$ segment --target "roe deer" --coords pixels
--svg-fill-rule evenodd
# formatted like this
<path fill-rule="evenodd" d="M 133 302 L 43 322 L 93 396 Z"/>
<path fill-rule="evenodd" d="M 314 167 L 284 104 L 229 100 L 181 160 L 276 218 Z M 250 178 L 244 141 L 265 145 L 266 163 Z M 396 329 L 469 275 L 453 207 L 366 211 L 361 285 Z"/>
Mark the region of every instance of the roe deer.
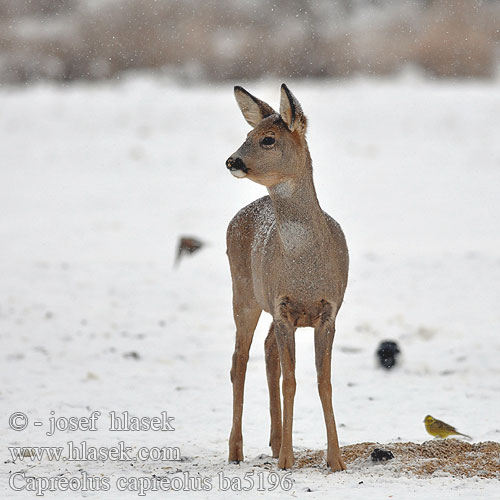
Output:
<path fill-rule="evenodd" d="M 244 384 L 249 351 L 256 326 L 263 309 L 274 318 L 264 345 L 271 417 L 270 445 L 281 469 L 291 468 L 294 463 L 292 440 L 293 403 L 296 389 L 295 370 L 295 332 L 298 327 L 314 327 L 315 358 L 318 386 L 327 432 L 327 462 L 333 471 L 346 469 L 340 454 L 332 404 L 331 358 L 336 316 L 343 300 L 348 274 L 348 253 L 344 235 L 339 225 L 321 209 L 314 189 L 311 160 L 306 140 L 306 119 L 299 103 L 284 83 L 281 87 L 280 114 L 239 86 L 234 89 L 236 100 L 245 119 L 253 128 L 242 145 L 225 163 L 235 177 L 246 178 L 265 186 L 269 194 L 244 207 L 230 222 L 227 232 L 227 250 L 233 283 L 233 310 L 236 327 L 236 338 L 231 371 L 233 390 L 233 421 L 229 444 L 229 461 L 243 461 L 242 418 Z M 282 418 L 279 380 L 282 373 L 283 422 Z"/>

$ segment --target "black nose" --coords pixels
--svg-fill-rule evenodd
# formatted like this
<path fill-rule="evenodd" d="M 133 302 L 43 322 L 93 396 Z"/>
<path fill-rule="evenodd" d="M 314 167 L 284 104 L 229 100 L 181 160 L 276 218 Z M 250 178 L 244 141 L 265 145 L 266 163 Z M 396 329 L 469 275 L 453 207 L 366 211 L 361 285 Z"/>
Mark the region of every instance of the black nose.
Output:
<path fill-rule="evenodd" d="M 241 158 L 236 158 L 230 157 L 226 162 L 226 166 L 229 170 L 233 171 L 237 170 L 241 170 L 246 173 L 248 172 L 248 169 L 245 164 Z"/>

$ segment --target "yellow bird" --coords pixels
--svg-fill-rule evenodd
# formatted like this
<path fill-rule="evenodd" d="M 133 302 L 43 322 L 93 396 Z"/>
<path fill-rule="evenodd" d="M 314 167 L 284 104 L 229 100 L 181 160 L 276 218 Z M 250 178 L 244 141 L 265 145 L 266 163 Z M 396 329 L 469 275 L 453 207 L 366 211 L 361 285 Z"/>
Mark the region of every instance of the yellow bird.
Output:
<path fill-rule="evenodd" d="M 469 439 L 473 439 L 469 436 L 459 432 L 452 426 L 440 420 L 436 419 L 429 415 L 427 415 L 424 420 L 426 431 L 431 435 L 437 437 L 446 438 L 452 435 L 460 435 L 465 437 Z"/>

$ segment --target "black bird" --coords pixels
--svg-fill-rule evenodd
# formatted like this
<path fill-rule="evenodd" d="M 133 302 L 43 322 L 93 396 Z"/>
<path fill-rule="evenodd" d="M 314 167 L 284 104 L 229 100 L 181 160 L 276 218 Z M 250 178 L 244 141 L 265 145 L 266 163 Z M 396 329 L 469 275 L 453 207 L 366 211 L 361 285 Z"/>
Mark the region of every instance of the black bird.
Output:
<path fill-rule="evenodd" d="M 379 359 L 381 366 L 387 369 L 391 369 L 396 363 L 396 359 L 399 353 L 400 355 L 400 350 L 396 342 L 392 341 L 385 341 L 381 342 L 377 351 L 377 355 Z"/>
<path fill-rule="evenodd" d="M 371 457 L 372 461 L 376 462 L 381 461 L 387 461 L 395 457 L 391 451 L 377 448 L 371 453 Z"/>

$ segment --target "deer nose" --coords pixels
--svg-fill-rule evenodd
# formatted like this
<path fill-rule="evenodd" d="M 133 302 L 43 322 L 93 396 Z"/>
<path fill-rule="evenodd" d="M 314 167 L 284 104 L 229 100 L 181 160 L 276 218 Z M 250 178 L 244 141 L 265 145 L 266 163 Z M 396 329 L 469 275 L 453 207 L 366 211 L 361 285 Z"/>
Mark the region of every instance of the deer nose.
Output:
<path fill-rule="evenodd" d="M 242 159 L 238 157 L 237 158 L 229 157 L 227 161 L 226 162 L 226 167 L 231 171 L 241 170 L 245 173 L 247 173 L 248 169 Z"/>

